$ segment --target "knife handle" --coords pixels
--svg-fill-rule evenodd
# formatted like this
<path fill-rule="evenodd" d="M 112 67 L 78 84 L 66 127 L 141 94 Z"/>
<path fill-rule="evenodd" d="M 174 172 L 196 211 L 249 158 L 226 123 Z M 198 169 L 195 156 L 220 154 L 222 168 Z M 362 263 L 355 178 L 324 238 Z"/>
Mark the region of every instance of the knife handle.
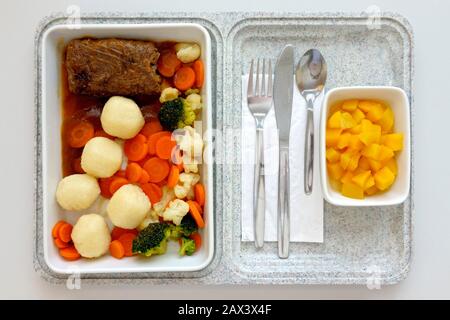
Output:
<path fill-rule="evenodd" d="M 289 254 L 290 228 L 290 208 L 289 204 L 290 196 L 289 164 L 289 148 L 280 146 L 279 155 L 279 173 L 278 196 L 278 254 L 280 258 L 288 258 Z"/>
<path fill-rule="evenodd" d="M 314 116 L 312 107 L 307 107 L 307 117 L 305 137 L 304 163 L 304 191 L 306 195 L 310 195 L 312 193 L 313 185 L 313 169 L 314 147 Z"/>
<path fill-rule="evenodd" d="M 264 244 L 265 213 L 265 188 L 264 165 L 264 153 L 263 132 L 263 128 L 257 128 L 256 135 L 256 139 L 254 181 L 254 188 L 253 192 L 254 196 L 253 200 L 254 210 L 254 232 L 255 244 L 256 248 L 262 248 Z"/>

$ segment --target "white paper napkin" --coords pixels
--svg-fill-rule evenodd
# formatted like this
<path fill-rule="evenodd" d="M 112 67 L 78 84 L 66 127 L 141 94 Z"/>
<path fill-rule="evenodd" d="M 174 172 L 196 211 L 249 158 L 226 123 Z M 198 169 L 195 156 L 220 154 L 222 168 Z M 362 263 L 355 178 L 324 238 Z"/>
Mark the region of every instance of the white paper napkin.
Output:
<path fill-rule="evenodd" d="M 323 242 L 323 199 L 320 182 L 319 151 L 319 129 L 320 109 L 322 104 L 323 94 L 318 97 L 315 103 L 314 116 L 315 133 L 314 152 L 314 172 L 313 193 L 307 197 L 304 192 L 304 154 L 306 119 L 306 103 L 295 86 L 294 90 L 290 142 L 290 242 Z M 254 241 L 253 222 L 253 188 L 255 141 L 255 121 L 247 106 L 247 83 L 248 75 L 242 77 L 243 98 L 242 105 L 242 168 L 242 241 Z M 278 134 L 273 107 L 265 119 L 264 140 L 266 208 L 264 241 L 277 241 L 278 162 Z"/>

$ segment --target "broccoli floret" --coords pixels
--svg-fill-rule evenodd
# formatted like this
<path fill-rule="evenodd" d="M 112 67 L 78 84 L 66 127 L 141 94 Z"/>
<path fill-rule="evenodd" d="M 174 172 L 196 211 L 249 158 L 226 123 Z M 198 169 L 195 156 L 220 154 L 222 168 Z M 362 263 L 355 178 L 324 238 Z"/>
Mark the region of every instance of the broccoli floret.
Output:
<path fill-rule="evenodd" d="M 173 131 L 178 128 L 178 123 L 183 120 L 184 112 L 183 103 L 180 97 L 176 99 L 164 102 L 161 107 L 158 116 L 161 124 L 165 130 Z"/>
<path fill-rule="evenodd" d="M 164 254 L 166 252 L 168 239 L 171 233 L 170 225 L 166 223 L 151 223 L 145 228 L 141 231 L 133 241 L 132 249 L 133 253 L 138 253 L 147 256 Z"/>
<path fill-rule="evenodd" d="M 196 250 L 195 241 L 189 238 L 183 237 L 182 236 L 181 240 L 179 252 L 179 255 L 182 256 L 186 255 L 191 256 L 195 251 Z"/>
<path fill-rule="evenodd" d="M 183 116 L 182 120 L 178 123 L 178 128 L 182 129 L 183 128 L 186 126 L 190 126 L 194 123 L 196 116 L 194 111 L 190 103 L 185 99 L 181 99 L 183 104 Z"/>
<path fill-rule="evenodd" d="M 161 107 L 158 116 L 161 124 L 165 130 L 173 131 L 178 128 L 184 128 L 185 126 L 192 125 L 195 120 L 195 114 L 189 102 L 182 98 L 178 98 L 173 100 L 164 102 Z"/>
<path fill-rule="evenodd" d="M 183 236 L 183 232 L 181 226 L 172 225 L 171 228 L 171 233 L 170 237 L 171 239 L 176 240 L 182 237 Z"/>
<path fill-rule="evenodd" d="M 188 237 L 193 233 L 194 233 L 199 230 L 198 229 L 197 224 L 194 219 L 190 214 L 188 214 L 184 216 L 179 226 L 180 227 L 182 228 L 183 235 L 187 237 Z"/>
<path fill-rule="evenodd" d="M 174 239 L 178 239 L 184 236 L 185 237 L 189 237 L 190 235 L 198 230 L 197 225 L 195 221 L 190 214 L 188 214 L 183 217 L 179 226 L 173 225 L 171 228 L 171 238 Z"/>

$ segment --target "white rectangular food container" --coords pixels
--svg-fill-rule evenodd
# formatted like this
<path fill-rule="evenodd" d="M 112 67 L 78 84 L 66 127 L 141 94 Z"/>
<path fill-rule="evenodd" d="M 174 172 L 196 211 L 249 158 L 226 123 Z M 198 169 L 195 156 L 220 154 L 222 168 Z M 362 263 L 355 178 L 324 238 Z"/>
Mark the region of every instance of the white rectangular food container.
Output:
<path fill-rule="evenodd" d="M 410 107 L 408 98 L 404 90 L 396 87 L 384 86 L 361 86 L 359 87 L 345 87 L 335 88 L 327 92 L 324 99 L 321 117 L 320 132 L 320 157 L 322 188 L 325 199 L 333 205 L 342 206 L 381 206 L 394 205 L 402 203 L 407 199 L 410 187 L 410 166 L 411 162 L 410 139 Z M 327 171 L 326 154 L 326 125 L 329 114 L 330 107 L 338 103 L 350 99 L 363 99 L 379 101 L 388 105 L 392 108 L 394 115 L 394 132 L 404 133 L 403 149 L 396 155 L 398 170 L 398 174 L 391 188 L 387 191 L 360 199 L 354 199 L 344 196 L 330 185 Z"/>
<path fill-rule="evenodd" d="M 100 25 L 84 24 L 75 27 L 68 25 L 57 25 L 48 29 L 43 36 L 42 57 L 42 97 L 41 121 L 42 142 L 43 234 L 44 254 L 45 262 L 52 271 L 59 274 L 88 273 L 182 272 L 203 270 L 211 261 L 214 255 L 214 215 L 213 192 L 213 168 L 211 148 L 205 148 L 201 174 L 207 195 L 204 216 L 206 227 L 201 231 L 203 242 L 201 249 L 192 256 L 180 257 L 177 252 L 179 245 L 171 240 L 167 254 L 147 258 L 135 257 L 118 260 L 107 254 L 101 258 L 92 260 L 82 259 L 73 262 L 65 261 L 59 254 L 53 242 L 51 231 L 53 225 L 61 218 L 74 223 L 80 214 L 64 212 L 57 204 L 55 198 L 55 192 L 57 184 L 62 177 L 61 149 L 60 132 L 62 120 L 61 113 L 61 70 L 64 46 L 67 42 L 75 38 L 87 37 L 106 38 L 110 37 L 158 41 L 197 42 L 202 48 L 201 58 L 205 66 L 205 79 L 202 95 L 204 106 L 202 112 L 202 130 L 206 145 L 212 141 L 211 86 L 211 50 L 210 37 L 206 29 L 200 25 L 192 23 L 167 23 L 165 24 L 104 24 Z"/>

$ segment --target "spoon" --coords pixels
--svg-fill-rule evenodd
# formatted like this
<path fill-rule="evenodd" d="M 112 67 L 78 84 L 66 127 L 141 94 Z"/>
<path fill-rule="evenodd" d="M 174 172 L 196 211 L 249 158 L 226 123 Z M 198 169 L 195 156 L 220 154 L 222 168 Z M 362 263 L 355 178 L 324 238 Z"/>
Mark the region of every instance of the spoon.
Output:
<path fill-rule="evenodd" d="M 327 76 L 327 66 L 325 60 L 319 50 L 315 49 L 309 49 L 300 59 L 295 74 L 297 88 L 306 101 L 307 107 L 307 117 L 305 141 L 304 164 L 304 190 L 305 194 L 309 195 L 312 193 L 313 181 L 313 168 L 314 146 L 314 103 L 317 97 L 323 91 Z"/>

